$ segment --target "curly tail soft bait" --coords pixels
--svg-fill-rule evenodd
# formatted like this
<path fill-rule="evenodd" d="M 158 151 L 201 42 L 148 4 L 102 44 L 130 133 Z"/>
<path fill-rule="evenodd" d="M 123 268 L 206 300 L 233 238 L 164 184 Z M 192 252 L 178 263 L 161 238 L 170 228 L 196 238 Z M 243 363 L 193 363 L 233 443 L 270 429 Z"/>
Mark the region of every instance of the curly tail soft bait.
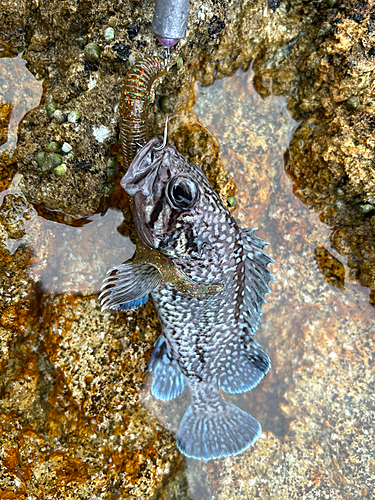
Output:
<path fill-rule="evenodd" d="M 146 142 L 148 110 L 151 88 L 156 78 L 160 76 L 164 73 L 164 65 L 163 60 L 157 57 L 147 57 L 134 65 L 129 71 L 126 76 L 120 99 L 119 109 L 120 117 L 120 133 L 125 167 L 127 168 L 133 159 L 137 150 L 137 144 L 142 145 Z"/>

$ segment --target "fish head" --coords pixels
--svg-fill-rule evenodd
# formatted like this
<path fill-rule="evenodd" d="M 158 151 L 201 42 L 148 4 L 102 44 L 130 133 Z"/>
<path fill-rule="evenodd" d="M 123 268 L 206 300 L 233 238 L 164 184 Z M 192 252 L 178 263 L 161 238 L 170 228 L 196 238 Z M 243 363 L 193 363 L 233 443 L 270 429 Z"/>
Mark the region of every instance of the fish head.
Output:
<path fill-rule="evenodd" d="M 210 243 L 208 237 L 212 227 L 212 216 L 221 216 L 223 211 L 230 215 L 210 185 L 203 171 L 191 163 L 176 150 L 173 146 L 167 145 L 161 150 L 154 149 L 160 144 L 161 138 L 153 138 L 139 151 L 121 181 L 122 188 L 133 198 L 133 216 L 137 233 L 144 244 L 172 258 L 202 258 L 202 249 Z"/>

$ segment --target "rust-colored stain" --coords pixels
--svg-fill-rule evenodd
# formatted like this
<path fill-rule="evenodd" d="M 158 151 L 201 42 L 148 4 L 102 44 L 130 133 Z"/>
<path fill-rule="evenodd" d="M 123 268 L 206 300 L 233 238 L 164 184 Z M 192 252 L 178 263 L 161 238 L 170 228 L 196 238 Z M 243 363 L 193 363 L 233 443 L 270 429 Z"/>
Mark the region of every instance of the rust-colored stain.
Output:
<path fill-rule="evenodd" d="M 317 264 L 324 278 L 331 284 L 342 289 L 344 288 L 345 280 L 345 267 L 335 256 L 322 246 L 318 246 L 315 251 L 315 256 Z"/>
<path fill-rule="evenodd" d="M 17 493 L 13 492 L 13 490 L 9 489 L 7 489 L 3 491 L 0 491 L 0 500 L 23 500 L 25 499 L 25 495 L 21 493 L 21 495 L 18 491 Z"/>
<path fill-rule="evenodd" d="M 133 485 L 138 481 L 147 465 L 151 463 L 151 470 L 156 470 L 156 462 L 158 458 L 158 451 L 152 441 L 140 451 L 130 452 L 119 452 L 115 450 L 110 455 L 115 466 L 116 473 L 125 473 L 130 476 L 130 481 Z"/>
<path fill-rule="evenodd" d="M 12 106 L 8 103 L 1 103 L 0 101 L 0 146 L 6 142 L 7 140 L 8 131 L 8 127 L 12 110 Z"/>
<path fill-rule="evenodd" d="M 3 458 L 3 464 L 8 470 L 13 471 L 17 466 L 19 464 L 20 458 L 19 448 L 17 447 L 13 447 L 13 448 L 5 450 Z"/>
<path fill-rule="evenodd" d="M 51 359 L 54 359 L 61 343 L 62 336 L 60 331 L 69 331 L 71 323 L 75 321 L 76 318 L 73 312 L 75 307 L 80 303 L 82 299 L 72 293 L 67 293 L 62 296 L 62 302 L 61 307 L 67 308 L 71 311 L 69 315 L 61 317 L 59 310 L 54 307 L 48 300 L 43 304 L 43 322 L 47 325 L 55 325 L 54 328 L 49 329 L 48 340 L 45 345 L 46 350 Z"/>
<path fill-rule="evenodd" d="M 90 466 L 81 460 L 77 458 L 72 458 L 74 459 L 64 460 L 60 467 L 56 468 L 57 484 L 58 487 L 62 487 L 72 483 L 82 484 L 86 482 L 88 478 L 88 471 Z"/>
<path fill-rule="evenodd" d="M 31 284 L 28 275 L 28 267 L 32 261 L 31 251 L 26 247 L 20 246 L 12 256 L 4 247 L 0 247 L 0 258 L 1 262 L 0 271 L 0 282 L 2 290 L 2 301 L 0 301 L 0 325 L 2 329 L 2 340 L 6 342 L 7 346 L 7 350 L 9 350 L 16 336 L 25 331 L 28 323 L 30 302 L 27 295 L 31 289 Z M 6 355 L 0 359 L 0 369 L 6 364 L 7 360 Z"/>

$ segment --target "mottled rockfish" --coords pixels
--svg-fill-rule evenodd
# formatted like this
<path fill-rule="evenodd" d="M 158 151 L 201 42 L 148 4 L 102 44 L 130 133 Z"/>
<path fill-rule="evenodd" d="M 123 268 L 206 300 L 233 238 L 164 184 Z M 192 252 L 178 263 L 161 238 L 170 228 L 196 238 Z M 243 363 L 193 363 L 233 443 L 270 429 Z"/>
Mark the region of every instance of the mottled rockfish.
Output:
<path fill-rule="evenodd" d="M 241 229 L 210 185 L 204 173 L 169 145 L 157 152 L 160 139 L 155 137 L 139 150 L 121 182 L 122 187 L 133 198 L 133 218 L 140 241 L 133 259 L 109 271 L 117 273 L 106 278 L 101 296 L 103 308 L 127 310 L 139 307 L 151 296 L 161 323 L 162 333 L 156 342 L 148 369 L 153 373 L 152 392 L 155 397 L 167 401 L 181 394 L 187 384 L 191 395 L 191 403 L 181 421 L 177 436 L 177 446 L 186 456 L 206 460 L 237 454 L 252 445 L 260 435 L 261 425 L 249 414 L 221 398 L 219 389 L 232 394 L 247 391 L 256 386 L 270 368 L 270 360 L 253 337 L 259 322 L 264 295 L 269 291 L 268 282 L 274 279 L 266 265 L 274 261 L 262 250 L 266 242 L 254 235 L 254 230 Z"/>

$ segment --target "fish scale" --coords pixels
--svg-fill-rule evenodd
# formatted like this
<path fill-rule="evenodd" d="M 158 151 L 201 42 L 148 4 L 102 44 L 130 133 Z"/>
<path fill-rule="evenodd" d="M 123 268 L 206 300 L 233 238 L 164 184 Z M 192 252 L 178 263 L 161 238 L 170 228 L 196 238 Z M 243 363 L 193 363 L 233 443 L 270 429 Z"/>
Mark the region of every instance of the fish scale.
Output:
<path fill-rule="evenodd" d="M 117 274 L 107 279 L 102 297 L 104 307 L 126 310 L 145 302 L 145 293 L 151 294 L 161 325 L 162 333 L 155 345 L 148 369 L 153 373 L 152 394 L 159 399 L 169 400 L 179 395 L 188 386 L 191 396 L 191 403 L 181 421 L 177 436 L 177 446 L 186 456 L 206 460 L 228 456 L 239 453 L 254 443 L 261 433 L 260 424 L 252 416 L 221 398 L 220 389 L 228 393 L 238 393 L 250 390 L 259 383 L 270 368 L 270 360 L 253 337 L 258 325 L 265 293 L 269 292 L 268 282 L 274 278 L 266 266 L 273 261 L 263 250 L 265 242 L 254 235 L 254 230 L 241 229 L 211 187 L 204 173 L 169 145 L 160 151 L 154 149 L 161 141 L 155 137 L 139 151 L 120 183 L 133 199 L 133 217 L 141 243 L 148 249 L 130 262 L 116 268 Z M 132 301 L 124 303 L 123 296 Z"/>

